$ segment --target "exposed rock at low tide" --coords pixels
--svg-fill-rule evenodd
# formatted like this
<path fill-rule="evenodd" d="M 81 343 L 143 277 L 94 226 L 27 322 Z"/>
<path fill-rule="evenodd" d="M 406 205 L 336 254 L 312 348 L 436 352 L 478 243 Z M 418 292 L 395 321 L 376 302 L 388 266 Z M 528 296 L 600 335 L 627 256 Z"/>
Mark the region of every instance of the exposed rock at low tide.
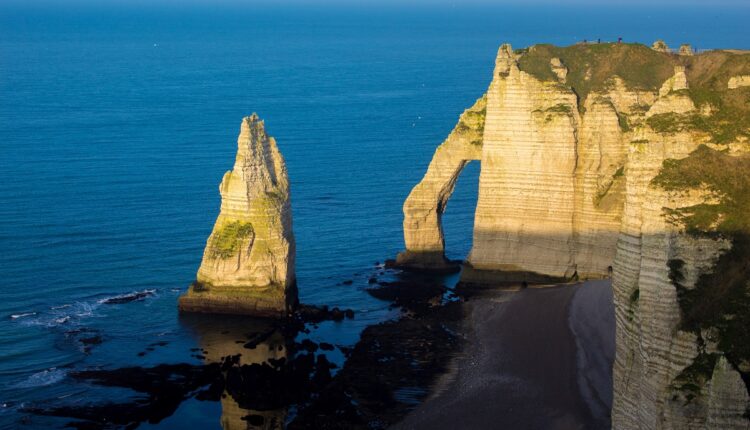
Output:
<path fill-rule="evenodd" d="M 459 302 L 418 306 L 417 302 L 431 300 L 432 293 L 411 298 L 412 310 L 398 319 L 366 327 L 355 347 L 342 347 L 309 339 L 294 340 L 305 328 L 303 321 L 319 321 L 354 316 L 350 310 L 333 309 L 302 306 L 294 317 L 282 321 L 242 319 L 232 316 L 211 316 L 209 320 L 199 315 L 183 315 L 184 321 L 196 331 L 202 347 L 191 349 L 193 356 L 203 360 L 203 364 L 164 364 L 152 367 L 130 367 L 115 369 L 94 369 L 70 372 L 73 380 L 102 387 L 128 388 L 138 394 L 134 397 L 111 402 L 84 406 L 59 402 L 47 405 L 29 405 L 23 409 L 32 414 L 73 419 L 67 426 L 81 429 L 134 428 L 145 422 L 156 424 L 173 414 L 183 401 L 190 399 L 220 402 L 222 407 L 221 421 L 225 428 L 246 428 L 248 424 L 261 423 L 268 428 L 282 428 L 287 421 L 290 429 L 330 428 L 335 429 L 383 429 L 397 422 L 423 399 L 438 376 L 446 371 L 448 364 L 459 348 L 461 342 L 455 331 L 462 318 L 462 308 Z M 324 354 L 337 348 L 347 357 L 342 366 L 336 366 Z M 421 284 L 395 283 L 388 287 L 393 291 L 420 288 L 431 281 L 425 280 Z M 291 407 L 296 409 L 295 418 L 289 418 Z"/>

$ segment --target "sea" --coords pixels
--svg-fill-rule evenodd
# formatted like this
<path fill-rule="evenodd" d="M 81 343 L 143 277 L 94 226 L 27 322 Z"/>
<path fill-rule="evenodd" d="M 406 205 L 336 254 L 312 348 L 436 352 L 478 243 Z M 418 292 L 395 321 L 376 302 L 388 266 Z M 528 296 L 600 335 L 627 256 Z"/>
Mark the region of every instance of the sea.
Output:
<path fill-rule="evenodd" d="M 540 42 L 567 45 L 587 40 L 651 43 L 660 38 L 673 48 L 688 42 L 696 49 L 750 48 L 750 7 L 740 3 L 606 5 L 603 1 L 565 6 L 555 3 L 367 3 L 237 3 L 8 1 L 0 3 L 0 428 L 63 427 L 68 420 L 38 417 L 27 410 L 57 402 L 83 406 L 113 398 L 110 392 L 72 380 L 68 375 L 76 370 L 202 362 L 192 351 L 205 347 L 206 331 L 177 313 L 177 298 L 193 281 L 220 202 L 218 183 L 233 165 L 241 118 L 257 111 L 285 155 L 290 178 L 299 293 L 301 302 L 354 309 L 355 319 L 320 323 L 303 336 L 343 346 L 355 345 L 363 328 L 394 317 L 398 312 L 365 292 L 370 278 L 403 248 L 402 204 L 424 173 L 434 151 L 452 129 L 460 113 L 482 95 L 490 81 L 497 48 L 506 41 L 516 49 Z M 470 251 L 480 165 L 475 161 L 464 169 L 444 216 L 447 256 L 464 259 Z M 170 416 L 142 427 L 221 429 L 222 404 L 187 400 Z M 334 363 L 343 361 L 340 351 L 327 352 Z"/>

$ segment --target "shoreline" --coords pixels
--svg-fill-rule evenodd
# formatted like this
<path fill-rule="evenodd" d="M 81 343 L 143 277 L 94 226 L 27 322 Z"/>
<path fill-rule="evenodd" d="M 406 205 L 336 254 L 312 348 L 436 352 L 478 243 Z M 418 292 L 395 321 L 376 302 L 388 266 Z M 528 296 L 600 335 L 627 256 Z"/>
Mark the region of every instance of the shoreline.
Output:
<path fill-rule="evenodd" d="M 607 423 L 606 429 L 610 427 L 613 396 L 612 379 L 612 368 L 615 352 L 615 328 L 613 292 L 611 286 L 611 280 L 599 280 L 585 282 L 577 291 L 569 307 L 568 324 L 574 335 L 577 349 L 577 379 L 580 392 L 597 422 Z"/>
<path fill-rule="evenodd" d="M 541 285 L 520 289 L 485 289 L 459 296 L 443 284 L 444 278 L 395 272 L 365 291 L 399 311 L 398 317 L 367 326 L 352 347 L 334 344 L 332 338 L 310 339 L 308 334 L 324 321 L 340 322 L 335 309 L 323 314 L 311 314 L 294 324 L 236 318 L 206 318 L 200 315 L 184 316 L 184 323 L 196 333 L 200 347 L 191 349 L 189 354 L 201 363 L 162 363 L 158 365 L 76 369 L 68 375 L 71 381 L 107 387 L 128 388 L 140 394 L 117 403 L 102 402 L 83 409 L 65 402 L 27 405 L 22 412 L 37 416 L 67 420 L 68 425 L 100 426 L 116 423 L 124 426 L 178 419 L 180 406 L 191 399 L 221 403 L 222 418 L 241 426 L 246 421 L 274 423 L 283 417 L 289 428 L 438 428 L 601 428 L 609 426 L 609 408 L 605 394 L 611 390 L 611 356 L 601 322 L 608 313 L 605 302 L 612 306 L 608 280 L 558 285 Z M 338 365 L 332 361 L 339 353 L 342 360 Z"/>
<path fill-rule="evenodd" d="M 600 306 L 612 295 L 609 280 L 599 280 L 514 291 L 489 290 L 465 303 L 466 317 L 459 334 L 465 341 L 462 353 L 452 361 L 449 371 L 439 377 L 425 400 L 391 428 L 400 429 L 504 428 L 547 428 L 551 429 L 604 428 L 609 426 L 609 406 L 600 393 L 606 393 L 611 386 L 611 361 L 614 339 L 609 339 L 607 329 L 615 330 L 613 316 Z"/>

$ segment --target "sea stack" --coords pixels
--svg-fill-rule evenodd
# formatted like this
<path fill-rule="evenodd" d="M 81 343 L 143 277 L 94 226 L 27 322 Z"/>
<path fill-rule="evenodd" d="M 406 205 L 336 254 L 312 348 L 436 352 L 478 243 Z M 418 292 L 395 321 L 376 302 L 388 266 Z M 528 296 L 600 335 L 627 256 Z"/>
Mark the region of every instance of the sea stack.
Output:
<path fill-rule="evenodd" d="M 273 137 L 267 136 L 263 121 L 255 113 L 242 121 L 234 167 L 225 174 L 220 185 L 221 210 L 206 245 L 196 280 L 179 300 L 179 310 L 187 312 L 220 313 L 282 318 L 291 312 L 298 302 L 295 275 L 295 242 L 293 234 L 288 175 L 284 160 Z"/>

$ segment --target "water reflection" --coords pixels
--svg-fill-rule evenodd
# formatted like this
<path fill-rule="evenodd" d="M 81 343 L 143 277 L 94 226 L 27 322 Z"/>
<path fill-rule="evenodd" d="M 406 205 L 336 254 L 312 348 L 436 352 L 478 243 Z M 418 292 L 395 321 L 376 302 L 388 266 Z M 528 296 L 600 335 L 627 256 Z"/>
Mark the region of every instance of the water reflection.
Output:
<path fill-rule="evenodd" d="M 223 362 L 226 357 L 237 357 L 237 365 L 269 364 L 275 361 L 287 359 L 291 339 L 285 338 L 281 331 L 267 321 L 248 318 L 228 316 L 183 315 L 180 320 L 195 333 L 199 340 L 199 344 L 202 350 L 199 354 L 206 364 Z M 222 413 L 220 420 L 221 427 L 226 430 L 270 430 L 283 428 L 287 416 L 288 408 L 264 410 L 243 408 L 237 400 L 225 389 L 221 399 Z"/>

